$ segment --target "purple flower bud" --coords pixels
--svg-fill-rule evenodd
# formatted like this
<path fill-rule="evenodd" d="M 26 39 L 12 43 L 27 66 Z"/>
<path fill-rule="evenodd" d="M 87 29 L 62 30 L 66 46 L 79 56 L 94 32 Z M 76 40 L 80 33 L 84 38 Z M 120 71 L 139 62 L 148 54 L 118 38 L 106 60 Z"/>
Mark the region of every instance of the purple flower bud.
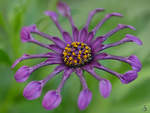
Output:
<path fill-rule="evenodd" d="M 24 89 L 23 95 L 26 99 L 31 100 L 35 99 L 39 97 L 40 97 L 42 90 L 43 86 L 42 82 L 38 81 L 33 81 L 29 83 Z"/>
<path fill-rule="evenodd" d="M 126 74 L 121 75 L 120 79 L 123 84 L 127 84 L 131 82 L 137 78 L 137 72 L 132 70 L 125 73 Z"/>
<path fill-rule="evenodd" d="M 22 42 L 27 42 L 31 40 L 31 38 L 32 38 L 30 33 L 36 31 L 37 31 L 36 25 L 30 25 L 32 26 L 23 27 L 21 30 L 20 35 Z"/>
<path fill-rule="evenodd" d="M 134 70 L 138 72 L 141 70 L 142 65 L 140 61 L 137 56 L 133 55 L 132 54 L 129 58 L 128 56 L 129 63 L 130 61 L 133 69 Z"/>
<path fill-rule="evenodd" d="M 99 84 L 99 88 L 101 95 L 105 98 L 107 98 L 110 94 L 112 89 L 112 85 L 111 85 L 110 81 L 105 79 L 106 80 L 102 79 L 104 80 L 101 80 Z"/>
<path fill-rule="evenodd" d="M 15 80 L 18 82 L 25 82 L 28 78 L 32 72 L 32 69 L 30 67 L 26 66 L 23 66 L 19 69 L 18 70 L 15 75 Z"/>
<path fill-rule="evenodd" d="M 44 97 L 42 103 L 43 107 L 47 110 L 51 110 L 57 107 L 58 107 L 61 102 L 61 97 L 60 93 L 54 90 L 50 91 L 48 91 Z"/>
<path fill-rule="evenodd" d="M 88 104 L 91 102 L 92 96 L 92 94 L 90 90 L 88 89 L 83 89 L 80 93 L 79 97 L 78 98 L 78 106 L 80 110 L 84 110 L 87 106 L 88 108 Z"/>

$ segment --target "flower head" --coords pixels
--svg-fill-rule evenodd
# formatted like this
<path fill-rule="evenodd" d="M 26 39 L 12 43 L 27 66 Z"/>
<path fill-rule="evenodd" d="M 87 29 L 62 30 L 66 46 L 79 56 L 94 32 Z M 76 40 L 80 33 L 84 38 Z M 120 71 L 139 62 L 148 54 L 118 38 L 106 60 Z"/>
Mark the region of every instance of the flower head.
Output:
<path fill-rule="evenodd" d="M 129 25 L 118 24 L 114 29 L 102 36 L 95 37 L 96 33 L 99 29 L 106 21 L 112 17 L 122 17 L 121 13 L 111 13 L 106 15 L 95 27 L 92 31 L 88 32 L 89 25 L 94 15 L 105 10 L 102 8 L 98 8 L 90 12 L 87 20 L 83 28 L 80 30 L 76 27 L 72 18 L 69 6 L 66 4 L 58 1 L 57 7 L 61 15 L 66 17 L 69 21 L 71 25 L 72 29 L 72 35 L 65 31 L 61 26 L 58 21 L 58 16 L 55 12 L 49 11 L 45 11 L 45 15 L 49 16 L 55 24 L 62 36 L 63 40 L 58 37 L 49 35 L 39 31 L 35 25 L 27 26 L 23 27 L 21 31 L 21 38 L 22 42 L 28 42 L 36 44 L 42 47 L 54 51 L 43 54 L 31 55 L 25 54 L 20 58 L 16 60 L 16 62 L 12 65 L 12 69 L 20 62 L 27 59 L 41 58 L 45 58 L 46 60 L 38 64 L 31 67 L 25 66 L 21 67 L 15 74 L 15 78 L 17 82 L 23 82 L 27 80 L 31 73 L 41 67 L 55 64 L 59 64 L 58 65 L 51 74 L 42 80 L 38 81 L 32 81 L 25 87 L 23 95 L 29 100 L 33 100 L 41 96 L 42 89 L 47 82 L 53 77 L 64 70 L 64 72 L 61 83 L 56 90 L 52 90 L 47 92 L 43 99 L 42 104 L 45 109 L 50 110 L 54 109 L 54 108 L 58 107 L 61 102 L 61 91 L 65 83 L 74 71 L 79 78 L 83 88 L 79 95 L 78 100 L 78 105 L 79 109 L 84 110 L 88 106 L 91 101 L 92 97 L 92 92 L 88 88 L 87 84 L 83 75 L 83 71 L 86 71 L 99 81 L 99 90 L 102 96 L 105 98 L 109 97 L 112 89 L 112 86 L 110 81 L 106 79 L 101 77 L 95 72 L 95 68 L 108 72 L 120 79 L 123 84 L 129 83 L 136 79 L 138 73 L 141 69 L 141 64 L 137 56 L 133 55 L 126 57 L 117 56 L 111 55 L 107 53 L 101 52 L 104 50 L 111 47 L 117 46 L 124 43 L 129 42 L 134 42 L 139 45 L 142 45 L 142 42 L 136 37 L 132 35 L 128 34 L 121 40 L 117 42 L 109 44 L 104 44 L 103 42 L 112 35 L 119 31 L 123 29 L 127 29 L 135 30 L 135 28 Z M 123 74 L 114 71 L 104 66 L 97 61 L 102 60 L 110 60 L 108 59 L 114 60 L 118 60 L 129 64 L 133 69 Z M 53 42 L 55 44 L 45 44 L 38 41 L 34 38 L 31 34 L 39 35 Z"/>

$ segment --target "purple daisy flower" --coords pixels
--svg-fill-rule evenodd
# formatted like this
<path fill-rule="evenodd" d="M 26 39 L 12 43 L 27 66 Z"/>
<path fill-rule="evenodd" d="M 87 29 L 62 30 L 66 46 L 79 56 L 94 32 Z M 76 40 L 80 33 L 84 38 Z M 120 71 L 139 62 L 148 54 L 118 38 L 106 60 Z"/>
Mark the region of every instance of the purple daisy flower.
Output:
<path fill-rule="evenodd" d="M 61 90 L 64 85 L 66 81 L 71 75 L 74 71 L 76 73 L 80 80 L 83 88 L 79 95 L 78 101 L 78 105 L 79 109 L 84 110 L 89 104 L 92 98 L 92 92 L 89 90 L 82 72 L 86 71 L 99 81 L 99 90 L 102 96 L 106 98 L 110 95 L 112 88 L 110 81 L 106 79 L 99 76 L 94 70 L 96 68 L 110 73 L 120 79 L 123 84 L 127 84 L 131 82 L 137 78 L 137 74 L 141 69 L 141 64 L 138 58 L 134 55 L 127 57 L 116 56 L 112 55 L 102 52 L 104 50 L 111 47 L 117 46 L 124 43 L 129 42 L 134 42 L 139 45 L 142 45 L 142 42 L 136 37 L 132 35 L 128 34 L 121 40 L 117 42 L 109 44 L 102 44 L 105 40 L 115 33 L 123 29 L 128 28 L 135 31 L 135 28 L 129 25 L 120 24 L 115 28 L 104 35 L 94 38 L 96 33 L 103 24 L 109 19 L 114 16 L 117 17 L 122 17 L 121 13 L 115 13 L 107 14 L 102 21 L 100 21 L 92 31 L 88 32 L 88 28 L 91 21 L 94 15 L 99 12 L 104 11 L 104 8 L 98 8 L 90 12 L 86 23 L 82 29 L 80 30 L 75 26 L 73 20 L 71 16 L 70 9 L 65 3 L 58 2 L 57 6 L 60 13 L 68 19 L 72 27 L 72 36 L 67 31 L 63 30 L 58 21 L 58 15 L 54 12 L 50 11 L 46 11 L 45 14 L 51 18 L 60 32 L 63 38 L 63 40 L 55 36 L 52 36 L 39 31 L 35 25 L 23 27 L 20 34 L 22 42 L 28 42 L 36 44 L 42 47 L 54 51 L 48 53 L 35 55 L 31 55 L 25 54 L 20 58 L 16 60 L 12 67 L 13 68 L 20 62 L 27 59 L 42 58 L 47 58 L 45 61 L 31 67 L 25 66 L 21 67 L 15 74 L 15 78 L 17 82 L 23 82 L 27 80 L 31 73 L 41 67 L 50 65 L 55 64 L 59 64 L 52 73 L 42 80 L 38 81 L 33 81 L 28 84 L 25 88 L 23 94 L 26 99 L 31 100 L 38 98 L 41 95 L 42 89 L 47 82 L 53 77 L 59 73 L 64 71 L 61 82 L 57 89 L 48 91 L 44 97 L 42 103 L 43 107 L 48 110 L 51 110 L 59 106 L 61 102 Z M 108 59 L 114 60 L 118 60 L 129 64 L 133 69 L 123 74 L 118 73 L 109 69 L 98 62 L 100 60 L 110 60 Z M 55 43 L 53 44 L 44 44 L 34 39 L 31 33 L 39 35 Z"/>

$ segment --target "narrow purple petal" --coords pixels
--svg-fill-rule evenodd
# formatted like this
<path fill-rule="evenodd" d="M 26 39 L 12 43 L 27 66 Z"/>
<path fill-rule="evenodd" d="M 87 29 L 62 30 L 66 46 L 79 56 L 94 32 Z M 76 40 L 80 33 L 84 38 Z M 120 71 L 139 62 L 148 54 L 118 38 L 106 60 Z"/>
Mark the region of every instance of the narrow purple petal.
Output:
<path fill-rule="evenodd" d="M 27 40 L 31 43 L 33 43 L 40 46 L 44 48 L 50 49 L 51 51 L 51 49 L 48 44 L 44 44 L 40 42 L 39 41 L 34 39 L 33 37 L 32 40 Z"/>
<path fill-rule="evenodd" d="M 89 31 L 88 36 L 86 43 L 90 44 L 92 41 L 94 37 L 94 32 L 90 32 Z"/>
<path fill-rule="evenodd" d="M 97 65 L 95 64 L 99 62 L 92 61 L 95 63 L 87 65 L 83 67 L 84 70 L 91 74 L 94 78 L 98 80 L 99 81 L 104 79 L 102 78 L 98 75 L 96 74 L 94 70 L 94 66 Z"/>
<path fill-rule="evenodd" d="M 58 92 L 61 92 L 61 90 L 63 87 L 67 79 L 69 78 L 73 71 L 74 70 L 70 68 L 66 68 L 64 71 L 63 77 L 62 80 L 57 89 Z"/>
<path fill-rule="evenodd" d="M 42 80 L 43 84 L 45 84 L 52 78 L 57 74 L 63 71 L 66 67 L 63 65 L 58 65 L 51 74 L 46 77 Z"/>
<path fill-rule="evenodd" d="M 95 67 L 99 69 L 103 70 L 114 75 L 118 78 L 120 79 L 123 84 L 127 84 L 131 82 L 137 78 L 137 71 L 133 70 L 129 71 L 124 74 L 120 74 L 109 69 L 101 65 L 95 64 Z"/>
<path fill-rule="evenodd" d="M 103 46 L 102 41 L 103 43 L 103 38 L 105 37 L 101 36 L 99 37 L 97 37 L 93 42 L 92 40 L 91 46 L 93 50 L 93 52 L 97 53 L 97 52 L 101 50 Z"/>
<path fill-rule="evenodd" d="M 104 35 L 104 41 L 108 39 L 107 38 L 111 36 L 115 33 L 123 29 L 128 28 L 134 30 L 136 30 L 133 26 L 121 24 L 118 24 L 118 26 Z"/>
<path fill-rule="evenodd" d="M 80 79 L 80 81 L 83 87 L 83 89 L 86 89 L 87 88 L 87 84 L 85 78 L 84 78 L 82 69 L 76 69 L 76 73 L 77 75 Z"/>
<path fill-rule="evenodd" d="M 106 58 L 108 54 L 106 53 L 98 53 L 100 54 L 95 55 L 94 60 L 101 60 Z"/>
<path fill-rule="evenodd" d="M 25 54 L 21 57 L 17 59 L 14 63 L 11 68 L 13 68 L 19 63 L 24 60 L 38 58 L 48 58 L 57 57 L 59 56 L 55 53 L 49 53 L 51 52 L 44 54 L 31 55 Z"/>
<path fill-rule="evenodd" d="M 87 40 L 88 32 L 86 28 L 84 28 L 80 31 L 80 35 L 79 40 L 81 42 L 85 42 Z"/>
<path fill-rule="evenodd" d="M 112 86 L 109 80 L 104 79 L 102 80 L 101 80 L 99 84 L 99 88 L 101 95 L 105 98 L 106 98 L 110 95 L 112 88 Z"/>
<path fill-rule="evenodd" d="M 131 71 L 126 72 L 125 74 L 121 75 L 120 79 L 123 84 L 127 84 L 131 82 L 137 78 L 137 76 L 138 76 L 136 71 L 131 70 Z"/>
<path fill-rule="evenodd" d="M 18 82 L 25 82 L 29 77 L 33 70 L 29 67 L 27 66 L 23 66 L 19 69 L 18 69 L 14 77 L 16 78 L 14 79 Z"/>
<path fill-rule="evenodd" d="M 58 16 L 55 12 L 51 11 L 45 11 L 45 15 L 50 16 L 50 17 L 53 21 L 60 32 L 62 34 L 64 31 L 60 25 L 58 21 Z"/>
<path fill-rule="evenodd" d="M 64 16 L 68 19 L 71 25 L 72 29 L 72 35 L 74 36 L 74 30 L 78 30 L 77 29 L 72 18 L 70 8 L 67 4 L 60 1 L 58 1 L 57 6 L 59 13 Z M 76 38 L 74 38 L 74 39 L 75 39 Z"/>
<path fill-rule="evenodd" d="M 128 57 L 116 56 L 104 53 L 99 53 L 101 54 L 97 54 L 94 58 L 94 60 L 110 60 L 108 59 L 113 60 L 117 60 L 125 62 L 132 66 L 132 69 L 138 72 L 141 70 L 142 64 L 141 64 L 139 59 L 136 57 L 138 56 L 132 55 Z"/>
<path fill-rule="evenodd" d="M 50 44 L 52 45 L 49 45 L 49 48 L 55 52 L 59 54 L 61 54 L 63 51 L 64 50 L 60 48 L 56 45 L 54 44 Z"/>
<path fill-rule="evenodd" d="M 74 41 L 78 41 L 79 34 L 79 30 L 75 27 L 73 30 L 73 37 Z"/>
<path fill-rule="evenodd" d="M 45 61 L 31 67 L 25 66 L 24 66 L 19 69 L 18 70 L 15 75 L 16 76 L 14 76 L 16 81 L 19 82 L 23 82 L 27 80 L 32 72 L 36 70 L 41 67 L 50 65 L 55 64 L 62 64 L 62 63 L 61 59 L 55 58 L 49 58 L 49 59 Z"/>
<path fill-rule="evenodd" d="M 52 91 L 48 91 L 44 97 L 42 102 L 42 106 L 47 110 L 51 110 L 56 108 L 57 107 L 58 107 L 61 102 L 61 97 L 60 93 L 56 92 L 58 91 L 53 90 Z"/>
<path fill-rule="evenodd" d="M 120 78 L 120 75 L 122 75 L 118 73 L 106 67 L 105 67 L 97 62 L 97 64 L 96 62 L 94 66 L 99 69 L 107 72 L 110 73 L 118 78 Z"/>
<path fill-rule="evenodd" d="M 33 33 L 41 36 L 49 40 L 52 40 L 53 35 L 52 37 L 51 35 L 41 32 L 39 30 L 37 31 L 31 32 Z"/>
<path fill-rule="evenodd" d="M 55 44 L 60 48 L 64 49 L 66 45 L 65 44 L 62 40 L 57 37 L 53 37 L 52 39 Z"/>
<path fill-rule="evenodd" d="M 62 63 L 61 59 L 55 58 L 51 58 L 47 59 L 47 60 L 40 63 L 31 67 L 32 71 L 34 71 L 42 67 L 54 64 L 62 64 Z"/>
<path fill-rule="evenodd" d="M 63 37 L 66 43 L 71 43 L 72 42 L 72 38 L 68 32 L 63 32 Z"/>
<path fill-rule="evenodd" d="M 82 110 L 86 109 L 91 101 L 92 97 L 92 92 L 88 89 L 83 89 L 80 93 L 79 97 L 78 98 L 78 106 L 80 110 Z"/>
<path fill-rule="evenodd" d="M 129 28 L 133 30 L 136 30 L 136 28 L 134 28 L 134 27 L 130 25 L 118 24 L 118 27 L 121 29 L 125 28 Z"/>
<path fill-rule="evenodd" d="M 35 25 L 33 25 L 29 26 L 23 27 L 20 33 L 20 35 L 22 42 L 30 42 L 38 45 L 45 48 L 50 49 L 47 44 L 40 43 L 40 42 L 36 40 L 32 37 L 31 33 L 37 33 L 38 31 L 38 30 Z M 48 37 L 47 36 L 47 38 L 48 38 Z M 49 36 L 49 38 L 50 38 L 50 37 Z"/>
<path fill-rule="evenodd" d="M 24 89 L 23 95 L 26 99 L 31 100 L 38 99 L 36 98 L 40 97 L 42 90 L 43 86 L 42 82 L 38 81 L 33 81 L 29 83 Z"/>
<path fill-rule="evenodd" d="M 107 14 L 102 21 L 100 21 L 96 27 L 92 30 L 94 33 L 94 35 L 97 31 L 105 22 L 106 21 L 113 16 L 121 17 L 123 16 L 119 13 L 110 13 L 112 14 Z"/>
<path fill-rule="evenodd" d="M 142 45 L 142 41 L 138 38 L 132 35 L 128 34 L 127 34 L 125 38 L 126 38 L 132 41 L 133 42 L 134 42 L 139 45 Z"/>
<path fill-rule="evenodd" d="M 92 19 L 95 15 L 95 14 L 99 12 L 104 11 L 104 9 L 102 8 L 96 8 L 96 9 L 90 12 L 88 16 L 87 22 L 86 23 L 85 28 L 88 29 L 88 27 Z"/>
<path fill-rule="evenodd" d="M 117 42 L 109 44 L 104 45 L 100 51 L 101 51 L 108 48 L 117 46 L 127 42 L 134 42 L 139 45 L 142 45 L 142 41 L 140 40 L 136 37 L 132 35 L 128 34 L 125 36 L 126 37 L 121 40 Z"/>

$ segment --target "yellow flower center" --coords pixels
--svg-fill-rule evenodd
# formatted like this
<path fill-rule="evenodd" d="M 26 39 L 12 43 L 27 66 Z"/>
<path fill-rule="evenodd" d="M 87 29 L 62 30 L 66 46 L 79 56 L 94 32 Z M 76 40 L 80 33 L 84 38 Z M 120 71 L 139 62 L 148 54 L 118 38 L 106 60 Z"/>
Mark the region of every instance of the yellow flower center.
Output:
<path fill-rule="evenodd" d="M 92 60 L 91 48 L 84 43 L 78 42 L 72 42 L 71 44 L 67 44 L 67 45 L 64 50 L 63 53 L 63 60 L 66 65 L 70 67 L 79 67 L 84 65 L 88 63 Z"/>

